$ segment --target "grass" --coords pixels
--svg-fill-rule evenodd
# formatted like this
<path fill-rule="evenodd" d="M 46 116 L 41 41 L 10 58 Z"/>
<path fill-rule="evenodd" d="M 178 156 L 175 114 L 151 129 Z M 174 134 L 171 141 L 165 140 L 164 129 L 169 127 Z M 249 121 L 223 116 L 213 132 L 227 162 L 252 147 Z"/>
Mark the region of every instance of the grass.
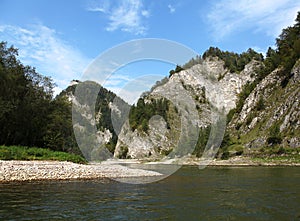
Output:
<path fill-rule="evenodd" d="M 49 160 L 64 161 L 68 161 L 76 163 L 87 163 L 87 161 L 81 156 L 64 152 L 50 150 L 50 149 L 39 148 L 35 147 L 13 146 L 0 146 L 0 160 Z"/>
<path fill-rule="evenodd" d="M 294 156 L 295 157 L 285 156 L 270 156 L 265 158 L 261 157 L 258 157 L 252 158 L 254 161 L 264 163 L 272 163 L 277 164 L 284 163 L 291 164 L 296 163 L 300 163 L 300 157 Z"/>
<path fill-rule="evenodd" d="M 300 163 L 300 148 L 285 148 L 277 146 L 278 147 L 270 148 L 262 148 L 260 149 L 256 152 L 252 152 L 249 156 L 254 160 L 259 162 L 272 163 L 281 163 L 279 162 L 286 163 Z"/>

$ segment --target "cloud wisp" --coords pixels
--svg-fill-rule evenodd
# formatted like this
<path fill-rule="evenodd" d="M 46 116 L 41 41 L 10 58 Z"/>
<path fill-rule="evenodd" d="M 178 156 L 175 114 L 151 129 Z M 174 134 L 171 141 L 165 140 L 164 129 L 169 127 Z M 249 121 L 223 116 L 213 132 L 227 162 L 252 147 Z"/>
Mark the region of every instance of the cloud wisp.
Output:
<path fill-rule="evenodd" d="M 141 0 L 131 0 L 113 1 L 109 1 L 105 0 L 97 4 L 92 5 L 87 8 L 88 11 L 99 12 L 105 15 L 108 20 L 108 23 L 105 30 L 112 32 L 113 31 L 119 30 L 137 35 L 145 35 L 147 31 L 147 28 L 145 24 L 145 19 L 150 16 L 150 11 L 145 9 L 143 5 Z"/>
<path fill-rule="evenodd" d="M 0 26 L 0 37 L 8 42 L 8 46 L 12 44 L 19 49 L 19 57 L 22 63 L 36 67 L 38 72 L 44 75 L 51 75 L 58 87 L 54 89 L 56 94 L 62 89 L 64 89 L 72 79 L 79 79 L 87 65 L 91 61 L 78 50 L 62 40 L 59 37 L 55 30 L 43 25 L 38 25 L 33 25 L 28 28 L 19 27 L 19 26 L 4 25 Z"/>
<path fill-rule="evenodd" d="M 175 6 L 174 6 L 170 4 L 167 6 L 169 10 L 169 13 L 173 14 L 173 12 L 174 14 L 176 10 Z"/>
<path fill-rule="evenodd" d="M 292 24 L 298 11 L 300 10 L 300 2 L 292 0 L 264 0 L 258 1 L 242 0 L 238 1 L 232 0 L 220 0 L 212 3 L 211 9 L 208 13 L 206 18 L 211 28 L 213 37 L 215 35 L 216 40 L 220 40 L 226 36 L 233 34 L 237 31 L 252 28 L 256 31 L 261 32 L 273 37 L 277 37 L 280 33 L 282 29 Z"/>

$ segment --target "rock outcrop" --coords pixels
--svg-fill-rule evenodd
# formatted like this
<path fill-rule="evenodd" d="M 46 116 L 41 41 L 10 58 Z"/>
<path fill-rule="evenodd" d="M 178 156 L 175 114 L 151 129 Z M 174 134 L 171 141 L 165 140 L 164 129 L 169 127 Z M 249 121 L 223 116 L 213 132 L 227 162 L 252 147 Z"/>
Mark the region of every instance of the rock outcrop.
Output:
<path fill-rule="evenodd" d="M 227 114 L 236 107 L 240 94 L 246 84 L 256 83 L 252 91 L 243 102 L 240 111 L 236 112 L 227 126 L 227 130 L 231 138 L 240 147 L 248 149 L 273 145 L 274 140 L 287 147 L 300 147 L 300 104 L 300 91 L 299 87 L 300 77 L 300 60 L 295 64 L 287 84 L 283 85 L 286 77 L 281 74 L 281 68 L 277 68 L 257 83 L 258 72 L 263 65 L 261 61 L 253 60 L 244 66 L 243 70 L 238 73 L 232 73 L 224 66 L 224 61 L 216 57 L 209 57 L 199 63 L 185 70 L 172 74 L 169 79 L 165 79 L 163 84 L 156 85 L 149 93 L 145 93 L 143 99 L 146 104 L 150 104 L 160 99 L 166 99 L 170 101 L 165 118 L 155 115 L 150 118 L 146 132 L 138 128 L 133 129 L 128 119 L 131 107 L 119 98 L 115 101 L 115 95 L 102 88 L 98 95 L 97 111 L 93 113 L 89 104 L 81 102 L 74 94 L 74 90 L 67 90 L 66 95 L 80 111 L 80 120 L 74 124 L 74 129 L 87 139 L 82 141 L 88 149 L 81 149 L 89 160 L 100 160 L 104 157 L 129 158 L 142 158 L 149 157 L 157 159 L 167 156 L 181 156 L 192 152 L 189 146 L 195 146 L 198 138 L 199 130 L 207 127 L 217 119 L 218 113 Z M 179 145 L 186 145 L 181 152 L 176 149 Z M 112 154 L 106 155 L 108 148 Z M 89 126 L 85 127 L 87 121 Z M 118 120 L 118 124 L 113 122 Z"/>
<path fill-rule="evenodd" d="M 145 102 L 151 102 L 151 99 L 157 99 L 163 97 L 168 99 L 177 107 L 179 111 L 177 115 L 171 117 L 178 119 L 176 125 L 173 124 L 167 129 L 165 119 L 159 118 L 150 123 L 150 129 L 148 133 L 138 131 L 137 129 L 132 132 L 128 121 L 123 127 L 118 137 L 118 141 L 114 155 L 115 157 L 128 158 L 140 158 L 152 156 L 161 157 L 170 153 L 178 144 L 180 132 L 185 130 L 191 136 L 191 129 L 185 129 L 184 127 L 194 127 L 194 133 L 197 133 L 196 137 L 198 138 L 199 128 L 204 128 L 211 124 L 216 117 L 214 112 L 219 111 L 226 114 L 230 110 L 235 107 L 238 96 L 244 85 L 255 80 L 256 72 L 261 63 L 254 60 L 245 66 L 244 70 L 239 73 L 231 73 L 228 69 L 224 68 L 224 62 L 216 57 L 209 57 L 199 64 L 195 65 L 188 69 L 172 75 L 166 83 L 153 89 L 150 95 L 149 94 L 144 98 Z M 181 120 L 181 124 L 177 123 Z"/>
<path fill-rule="evenodd" d="M 268 142 L 268 138 L 274 136 L 274 128 L 277 128 L 276 136 L 282 140 L 282 144 L 286 147 L 300 147 L 300 140 L 299 136 L 300 132 L 300 89 L 299 84 L 300 63 L 298 60 L 291 72 L 291 77 L 287 85 L 283 85 L 283 81 L 285 80 L 285 76 L 279 74 L 282 69 L 278 68 L 268 75 L 259 83 L 256 86 L 244 102 L 241 112 L 235 115 L 229 125 L 229 131 L 237 136 L 242 138 L 240 142 L 246 147 L 253 148 L 272 145 L 272 142 Z"/>

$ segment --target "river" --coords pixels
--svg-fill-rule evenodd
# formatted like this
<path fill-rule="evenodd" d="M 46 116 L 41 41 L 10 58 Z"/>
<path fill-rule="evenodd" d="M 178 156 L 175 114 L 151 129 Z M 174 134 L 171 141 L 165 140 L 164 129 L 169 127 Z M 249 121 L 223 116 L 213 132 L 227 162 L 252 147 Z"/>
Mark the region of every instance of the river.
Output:
<path fill-rule="evenodd" d="M 170 177 L 155 183 L 140 185 L 121 183 L 106 179 L 83 181 L 47 181 L 0 184 L 0 220 L 187 220 L 296 220 L 300 220 L 300 167 L 211 167 L 200 170 L 196 167 L 190 166 L 185 166 Z"/>

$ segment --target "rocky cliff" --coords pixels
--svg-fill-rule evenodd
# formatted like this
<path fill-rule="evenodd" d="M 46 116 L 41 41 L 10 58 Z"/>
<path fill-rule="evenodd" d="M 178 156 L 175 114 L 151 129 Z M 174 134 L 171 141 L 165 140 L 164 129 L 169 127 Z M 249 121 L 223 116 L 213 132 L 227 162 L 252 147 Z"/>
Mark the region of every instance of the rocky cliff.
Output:
<path fill-rule="evenodd" d="M 76 139 L 81 151 L 87 160 L 98 161 L 112 157 L 113 155 L 118 138 L 118 134 L 120 130 L 120 125 L 124 125 L 123 124 L 130 108 L 128 104 L 112 92 L 104 88 L 100 85 L 94 82 L 88 82 L 72 81 L 69 87 L 63 91 L 59 96 L 65 96 L 72 102 L 73 106 L 72 116 L 73 120 L 73 127 Z M 113 125 L 112 118 L 119 122 L 119 125 Z"/>
<path fill-rule="evenodd" d="M 262 61 L 253 59 L 239 72 L 232 72 L 225 65 L 224 61 L 216 57 L 208 57 L 190 68 L 175 73 L 162 83 L 154 87 L 150 93 L 145 93 L 142 102 L 141 113 L 145 113 L 152 106 L 163 111 L 150 113 L 151 117 L 146 118 L 146 130 L 140 125 L 132 127 L 130 120 L 131 114 L 130 107 L 121 99 L 112 93 L 101 87 L 97 86 L 99 90 L 94 115 L 92 113 L 88 104 L 80 101 L 74 94 L 76 85 L 75 83 L 63 92 L 80 111 L 80 121 L 74 124 L 74 131 L 81 131 L 80 135 L 84 135 L 87 139 L 82 142 L 88 146 L 86 150 L 82 150 L 87 158 L 91 160 L 99 160 L 112 156 L 102 151 L 107 148 L 116 158 L 141 158 L 148 157 L 157 159 L 167 156 L 171 157 L 194 153 L 193 149 L 199 145 L 199 140 L 203 139 L 202 132 L 212 124 L 217 113 L 221 112 L 229 115 L 232 110 L 236 111 L 227 123 L 225 140 L 229 138 L 230 142 L 225 145 L 234 153 L 238 151 L 246 153 L 256 148 L 278 145 L 294 148 L 300 146 L 300 110 L 299 106 L 300 96 L 299 82 L 300 78 L 300 61 L 296 62 L 291 71 L 289 81 L 283 85 L 286 76 L 280 74 L 282 67 L 278 67 L 262 79 L 258 80 L 259 72 L 264 65 Z M 255 86 L 243 101 L 240 110 L 235 110 L 241 101 L 241 94 L 246 87 L 251 84 Z M 94 137 L 88 134 L 91 127 L 96 127 L 97 131 Z M 114 119 L 120 122 L 117 126 L 112 124 Z M 89 122 L 90 128 L 81 122 Z"/>
<path fill-rule="evenodd" d="M 235 143 L 241 144 L 244 148 L 258 148 L 266 146 L 272 146 L 276 144 L 293 148 L 300 146 L 300 92 L 300 60 L 298 60 L 291 71 L 290 78 L 287 85 L 282 85 L 285 77 L 278 74 L 281 70 L 281 68 L 276 69 L 268 75 L 259 83 L 257 85 L 246 99 L 240 113 L 235 114 L 228 126 L 228 130 L 232 136 Z"/>
<path fill-rule="evenodd" d="M 150 121 L 150 129 L 148 132 L 136 130 L 131 130 L 129 122 L 124 125 L 119 135 L 114 156 L 125 158 L 137 158 L 153 156 L 162 157 L 170 153 L 175 147 L 178 148 L 178 143 L 180 139 L 181 131 L 186 131 L 190 140 L 194 133 L 197 140 L 200 130 L 209 126 L 214 119 L 214 112 L 217 110 L 226 114 L 230 110 L 235 107 L 238 96 L 245 84 L 255 80 L 256 72 L 259 69 L 261 62 L 254 60 L 245 65 L 244 69 L 238 73 L 233 73 L 227 68 L 225 68 L 224 61 L 216 57 L 209 57 L 200 63 L 172 75 L 165 84 L 155 87 L 152 92 L 143 98 L 146 103 L 151 103 L 153 99 L 159 99 L 163 97 L 169 100 L 178 109 L 178 113 L 169 109 L 168 113 L 172 119 L 177 119 L 167 123 L 165 119 L 157 116 Z M 189 148 L 195 148 L 196 144 L 185 140 L 186 145 L 190 145 L 190 147 L 183 147 L 188 154 L 194 152 Z M 171 125 L 168 129 L 167 124 Z"/>

